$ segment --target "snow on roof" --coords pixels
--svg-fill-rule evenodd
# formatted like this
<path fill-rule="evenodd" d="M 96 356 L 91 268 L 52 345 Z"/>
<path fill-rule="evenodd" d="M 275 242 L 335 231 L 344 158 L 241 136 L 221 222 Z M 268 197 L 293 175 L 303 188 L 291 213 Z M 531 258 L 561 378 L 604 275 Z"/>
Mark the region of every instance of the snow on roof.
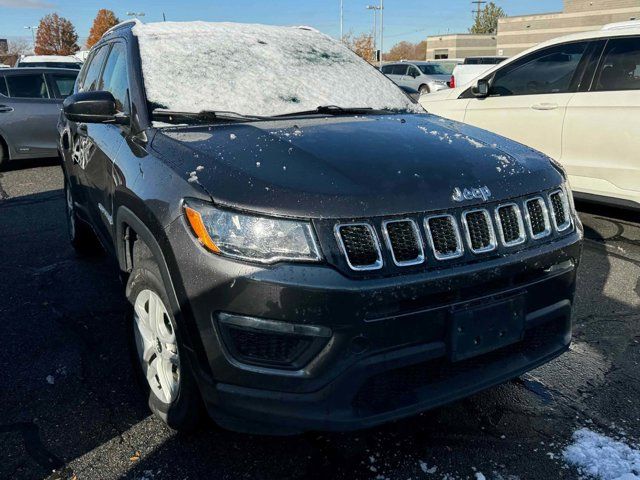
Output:
<path fill-rule="evenodd" d="M 202 110 L 228 111 L 251 115 L 275 115 L 314 109 L 322 105 L 418 111 L 424 111 L 415 105 L 389 80 L 376 69 L 365 62 L 340 43 L 313 29 L 306 27 L 283 27 L 252 24 L 191 22 L 163 22 L 148 24 L 137 23 L 132 29 L 139 41 L 144 81 L 148 100 L 161 108 L 185 112 L 198 112 Z"/>
<path fill-rule="evenodd" d="M 22 63 L 51 62 L 74 63 L 79 63 L 79 59 L 73 56 L 49 55 L 31 55 L 23 57 L 19 61 Z"/>

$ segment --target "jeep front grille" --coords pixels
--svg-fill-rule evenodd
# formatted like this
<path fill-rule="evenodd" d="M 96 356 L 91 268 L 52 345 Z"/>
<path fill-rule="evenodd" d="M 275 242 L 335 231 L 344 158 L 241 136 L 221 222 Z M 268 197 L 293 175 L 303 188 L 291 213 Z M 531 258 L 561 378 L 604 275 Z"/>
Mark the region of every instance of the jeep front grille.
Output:
<path fill-rule="evenodd" d="M 433 215 L 417 214 L 397 219 L 385 219 L 326 225 L 327 230 L 332 229 L 340 247 L 340 251 L 350 270 L 360 271 L 405 268 L 422 264 L 435 265 L 440 262 L 458 259 L 463 262 L 470 261 L 477 255 L 489 255 L 493 252 L 504 253 L 517 246 L 526 247 L 545 238 L 552 238 L 552 234 L 568 232 L 573 224 L 571 209 L 566 192 L 561 188 L 538 195 L 516 199 L 510 202 L 472 209 L 455 208 L 448 212 Z"/>
<path fill-rule="evenodd" d="M 545 237 L 550 234 L 550 227 L 548 213 L 544 200 L 540 197 L 536 197 L 526 201 L 527 221 L 531 236 L 533 239 L 537 239 Z"/>
<path fill-rule="evenodd" d="M 463 253 L 463 247 L 456 219 L 452 215 L 446 214 L 429 217 L 425 220 L 425 227 L 435 258 L 439 260 L 450 259 L 460 257 Z"/>
<path fill-rule="evenodd" d="M 373 270 L 381 268 L 383 264 L 381 253 L 377 236 L 373 228 L 366 223 L 346 224 L 336 226 L 336 236 L 341 246 L 350 267 L 354 270 Z"/>
<path fill-rule="evenodd" d="M 473 253 L 481 253 L 491 251 L 496 248 L 496 239 L 489 212 L 483 208 L 478 210 L 466 211 L 462 214 L 463 223 L 465 227 L 466 238 L 470 248 Z"/>
<path fill-rule="evenodd" d="M 517 204 L 513 203 L 501 205 L 497 208 L 497 213 L 496 218 L 498 230 L 501 238 L 502 243 L 506 246 L 514 246 L 523 243 L 526 239 L 524 225 L 520 209 Z"/>
<path fill-rule="evenodd" d="M 393 220 L 383 222 L 383 232 L 387 246 L 391 252 L 394 263 L 399 266 L 404 266 L 420 264 L 424 261 L 424 253 L 421 236 L 418 228 L 415 222 L 409 219 Z"/>

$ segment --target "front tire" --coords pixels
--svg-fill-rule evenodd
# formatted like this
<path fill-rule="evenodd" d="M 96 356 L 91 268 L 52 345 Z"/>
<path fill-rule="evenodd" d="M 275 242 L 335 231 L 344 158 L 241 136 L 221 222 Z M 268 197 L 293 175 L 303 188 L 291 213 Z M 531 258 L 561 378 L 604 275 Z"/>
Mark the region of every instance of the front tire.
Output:
<path fill-rule="evenodd" d="M 419 87 L 419 91 L 420 95 L 422 95 L 430 93 L 430 89 L 429 89 L 428 85 L 424 84 Z"/>
<path fill-rule="evenodd" d="M 181 337 L 181 331 L 176 322 L 158 267 L 150 254 L 141 258 L 137 241 L 134 250 L 134 268 L 127 283 L 127 296 L 133 308 L 132 317 L 132 334 L 135 345 L 133 349 L 138 371 L 141 375 L 148 398 L 148 404 L 151 410 L 172 429 L 180 431 L 193 431 L 201 425 L 204 414 L 201 397 L 195 382 Z"/>

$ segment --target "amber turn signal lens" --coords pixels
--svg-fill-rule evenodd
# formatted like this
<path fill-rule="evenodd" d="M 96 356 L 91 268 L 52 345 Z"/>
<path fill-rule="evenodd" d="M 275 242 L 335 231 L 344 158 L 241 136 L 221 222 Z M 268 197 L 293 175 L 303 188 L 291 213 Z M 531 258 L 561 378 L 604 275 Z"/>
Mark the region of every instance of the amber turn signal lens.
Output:
<path fill-rule="evenodd" d="M 203 222 L 201 214 L 197 211 L 187 206 L 184 207 L 188 221 L 195 235 L 204 247 L 215 253 L 220 253 L 220 251 L 211 238 Z"/>

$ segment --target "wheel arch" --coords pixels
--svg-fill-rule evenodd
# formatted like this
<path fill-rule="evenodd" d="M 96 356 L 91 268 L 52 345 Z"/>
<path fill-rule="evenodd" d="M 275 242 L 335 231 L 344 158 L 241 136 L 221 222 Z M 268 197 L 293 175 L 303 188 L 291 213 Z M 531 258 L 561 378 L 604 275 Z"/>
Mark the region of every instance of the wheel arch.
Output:
<path fill-rule="evenodd" d="M 131 273 L 135 266 L 133 260 L 133 246 L 136 241 L 142 240 L 150 251 L 157 265 L 168 296 L 175 319 L 183 325 L 186 334 L 184 340 L 189 352 L 189 356 L 196 361 L 191 362 L 197 377 L 202 379 L 202 372 L 209 379 L 211 375 L 203 345 L 199 337 L 197 326 L 191 314 L 191 308 L 184 291 L 176 287 L 172 277 L 169 263 L 171 260 L 164 254 L 157 237 L 149 226 L 130 209 L 125 206 L 119 206 L 115 216 L 115 247 L 118 264 L 122 272 Z M 163 235 L 165 231 L 161 229 L 159 234 Z M 127 296 L 131 293 L 127 291 Z"/>
<path fill-rule="evenodd" d="M 9 148 L 9 144 L 7 140 L 6 139 L 6 135 L 2 132 L 4 131 L 0 130 L 0 148 L 1 150 L 2 148 L 6 155 L 6 160 L 12 160 L 11 149 Z"/>

